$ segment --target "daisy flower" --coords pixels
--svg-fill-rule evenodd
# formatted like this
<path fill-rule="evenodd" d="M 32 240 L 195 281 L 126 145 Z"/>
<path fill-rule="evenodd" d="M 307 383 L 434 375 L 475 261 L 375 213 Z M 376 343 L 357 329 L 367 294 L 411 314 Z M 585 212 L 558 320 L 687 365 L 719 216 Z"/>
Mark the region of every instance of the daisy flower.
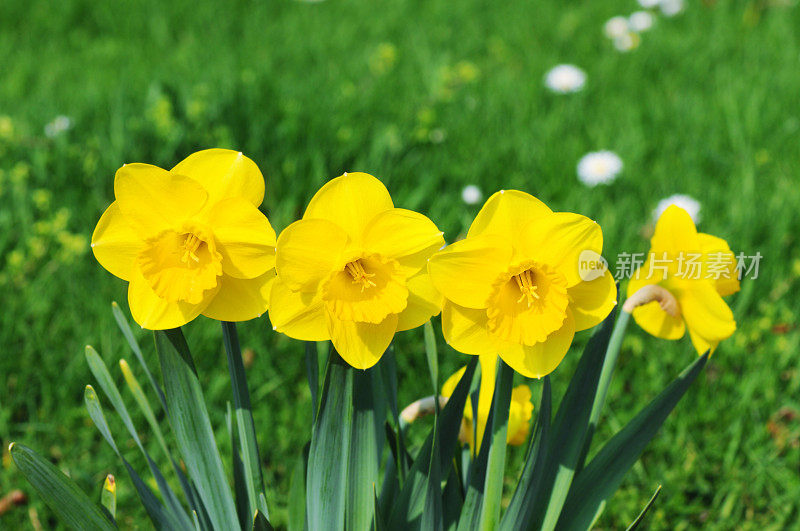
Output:
<path fill-rule="evenodd" d="M 628 24 L 631 30 L 635 32 L 643 32 L 648 30 L 653 26 L 654 18 L 650 12 L 646 11 L 638 11 L 631 14 L 628 19 Z"/>
<path fill-rule="evenodd" d="M 556 66 L 546 73 L 545 79 L 545 83 L 548 88 L 554 92 L 564 94 L 578 92 L 584 87 L 586 79 L 586 75 L 584 71 L 575 65 L 567 64 L 562 64 Z"/>
<path fill-rule="evenodd" d="M 466 204 L 471 205 L 476 204 L 482 201 L 483 195 L 479 187 L 475 185 L 468 185 L 463 188 L 462 193 L 462 199 Z"/>
<path fill-rule="evenodd" d="M 623 163 L 619 156 L 615 153 L 610 151 L 589 152 L 582 157 L 577 166 L 577 172 L 579 180 L 586 185 L 591 187 L 601 184 L 606 184 L 612 182 L 621 171 L 623 167 Z"/>
<path fill-rule="evenodd" d="M 676 15 L 680 13 L 684 10 L 685 5 L 683 0 L 662 0 L 659 2 L 662 13 L 666 16 L 671 17 Z"/>

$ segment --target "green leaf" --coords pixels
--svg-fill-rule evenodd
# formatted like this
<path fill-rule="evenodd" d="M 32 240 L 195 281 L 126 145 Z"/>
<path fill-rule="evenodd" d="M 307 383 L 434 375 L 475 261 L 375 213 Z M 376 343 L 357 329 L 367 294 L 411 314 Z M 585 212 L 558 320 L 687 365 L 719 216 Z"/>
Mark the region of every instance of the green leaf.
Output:
<path fill-rule="evenodd" d="M 426 355 L 433 392 L 433 396 L 439 396 L 438 373 L 438 352 L 436 339 L 431 321 L 427 321 L 424 325 L 424 343 Z M 437 412 L 439 409 L 439 405 L 438 400 L 434 401 Z"/>
<path fill-rule="evenodd" d="M 353 418 L 352 402 L 353 392 L 353 369 L 340 357 L 336 351 L 332 349 L 326 372 L 317 419 L 314 425 L 310 444 L 306 488 L 307 513 L 309 529 L 340 529 L 344 527 L 348 471 L 348 459 Z"/>
<path fill-rule="evenodd" d="M 288 531 L 303 531 L 307 528 L 306 507 L 306 480 L 309 451 L 310 444 L 305 444 L 301 457 L 298 460 L 291 480 L 288 501 Z"/>
<path fill-rule="evenodd" d="M 231 440 L 232 456 L 232 463 L 234 490 L 234 496 L 237 513 L 241 527 L 241 529 L 247 529 L 252 514 L 250 507 L 245 477 L 244 464 L 239 453 L 238 428 L 234 427 L 234 416 L 230 402 L 227 402 L 226 425 Z"/>
<path fill-rule="evenodd" d="M 255 514 L 252 529 L 254 531 L 272 531 L 273 528 L 268 520 L 267 516 L 258 509 Z"/>
<path fill-rule="evenodd" d="M 541 488 L 543 471 L 545 466 L 544 460 L 546 455 L 550 427 L 552 402 L 550 381 L 549 376 L 544 376 L 542 394 L 535 428 L 526 457 L 524 467 L 509 505 L 502 518 L 500 528 L 505 531 L 512 531 L 518 529 L 529 529 L 534 513 L 537 494 Z"/>
<path fill-rule="evenodd" d="M 94 529 L 102 531 L 117 529 L 116 525 L 99 506 L 92 502 L 84 492 L 69 478 L 55 466 L 25 446 L 13 443 L 9 447 L 9 452 L 18 469 L 56 515 L 62 523 L 73 529 L 79 530 Z"/>
<path fill-rule="evenodd" d="M 538 489 L 534 516 L 533 527 L 549 531 L 555 527 L 581 457 L 601 372 L 616 314 L 616 308 L 604 321 L 601 327 L 592 337 L 586 347 L 559 407 L 552 426 L 540 489 Z"/>
<path fill-rule="evenodd" d="M 464 495 L 461 483 L 460 473 L 454 459 L 449 468 L 444 488 L 442 494 L 443 502 L 442 500 L 443 520 L 442 525 L 445 530 L 450 531 L 454 531 L 457 526 L 459 517 L 464 501 Z"/>
<path fill-rule="evenodd" d="M 708 352 L 689 366 L 607 443 L 577 477 L 571 488 L 558 523 L 558 529 L 586 529 L 591 525 L 602 506 L 615 492 L 627 471 L 631 468 L 663 423 L 704 367 L 708 359 Z"/>
<path fill-rule="evenodd" d="M 210 522 L 217 529 L 235 529 L 239 524 L 234 503 L 217 447 L 202 392 L 186 342 L 180 329 L 154 332 L 157 350 L 161 364 L 169 419 L 181 454 L 189 474 L 207 511 Z"/>
<path fill-rule="evenodd" d="M 439 470 L 449 468 L 456 445 L 467 397 L 479 358 L 475 355 L 468 365 L 462 377 L 438 418 L 438 422 L 428 436 L 417 456 L 402 487 L 401 491 L 395 502 L 387 523 L 390 530 L 409 526 L 418 528 L 425 506 L 425 502 L 429 491 L 428 484 L 431 480 L 429 476 L 432 455 L 437 456 L 433 451 L 433 438 L 438 437 Z"/>
<path fill-rule="evenodd" d="M 106 509 L 112 518 L 116 518 L 116 481 L 113 475 L 109 474 L 106 478 L 101 494 L 101 505 L 106 508 Z"/>
<path fill-rule="evenodd" d="M 353 413 L 348 462 L 347 502 L 345 520 L 347 529 L 369 529 L 374 519 L 374 499 L 375 485 L 379 478 L 379 442 L 375 434 L 380 433 L 383 437 L 383 430 L 376 430 L 376 426 L 380 426 L 382 420 L 376 410 L 375 396 L 373 388 L 375 376 L 380 377 L 376 368 L 363 371 L 353 371 Z"/>
<path fill-rule="evenodd" d="M 233 394 L 233 401 L 240 448 L 239 454 L 243 465 L 244 480 L 247 492 L 248 506 L 248 514 L 253 514 L 257 508 L 268 519 L 269 513 L 265 503 L 263 507 L 259 502 L 259 495 L 264 493 L 264 483 L 261 468 L 260 456 L 255 433 L 255 428 L 249 392 L 247 385 L 245 370 L 235 323 L 229 322 L 222 322 L 224 343 L 227 356 Z"/>
<path fill-rule="evenodd" d="M 493 398 L 492 409 L 494 413 L 491 429 L 491 435 L 486 473 L 483 504 L 480 522 L 481 529 L 497 529 L 499 524 L 506 456 L 507 436 L 507 428 L 513 382 L 514 371 L 503 360 L 498 358 L 498 374 Z"/>
<path fill-rule="evenodd" d="M 646 515 L 653 505 L 659 494 L 663 486 L 659 485 L 644 508 L 642 510 L 634 521 L 628 526 L 627 531 L 633 531 L 639 527 L 642 523 Z"/>
<path fill-rule="evenodd" d="M 318 351 L 316 342 L 305 341 L 305 355 L 307 378 L 312 400 L 312 423 L 316 421 L 317 412 L 319 403 L 318 401 L 319 389 L 319 370 Z"/>

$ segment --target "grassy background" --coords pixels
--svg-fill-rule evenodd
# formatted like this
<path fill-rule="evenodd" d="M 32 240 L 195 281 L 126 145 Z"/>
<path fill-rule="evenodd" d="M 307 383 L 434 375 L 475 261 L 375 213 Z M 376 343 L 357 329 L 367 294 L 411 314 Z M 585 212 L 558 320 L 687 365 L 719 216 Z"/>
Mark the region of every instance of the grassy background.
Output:
<path fill-rule="evenodd" d="M 59 3 L 10 0 L 0 3 L 0 411 L 0 440 L 23 442 L 52 459 L 85 489 L 98 495 L 105 473 L 119 477 L 119 515 L 124 526 L 148 528 L 123 469 L 91 425 L 82 405 L 83 386 L 91 380 L 81 350 L 93 343 L 109 364 L 129 354 L 109 311 L 112 299 L 125 303 L 125 284 L 96 265 L 87 244 L 100 213 L 113 200 L 113 172 L 125 162 L 147 162 L 169 167 L 194 150 L 213 146 L 239 149 L 255 160 L 267 177 L 264 208 L 277 230 L 291 223 L 323 181 L 346 170 L 369 171 L 384 180 L 398 205 L 428 213 L 451 241 L 465 230 L 478 208 L 461 203 L 460 188 L 475 183 L 488 195 L 499 188 L 517 188 L 535 194 L 556 210 L 576 211 L 596 219 L 604 229 L 606 255 L 646 251 L 652 210 L 659 199 L 677 192 L 694 195 L 703 204 L 701 230 L 725 237 L 734 249 L 764 255 L 759 276 L 731 300 L 740 328 L 722 347 L 624 483 L 598 525 L 617 529 L 633 519 L 658 484 L 665 485 L 650 521 L 653 528 L 782 529 L 800 522 L 800 372 L 797 367 L 800 270 L 797 231 L 800 227 L 800 12 L 793 1 L 690 2 L 685 14 L 660 19 L 635 51 L 621 55 L 601 33 L 605 19 L 637 9 L 634 0 L 511 2 L 421 0 L 209 3 L 146 0 L 124 3 L 67 0 Z M 275 524 L 284 521 L 289 472 L 309 433 L 310 409 L 301 344 L 273 333 L 266 317 L 240 326 L 243 344 L 254 352 L 249 374 Z M 653 339 L 634 326 L 627 337 L 599 438 L 612 434 L 694 357 L 688 338 L 674 343 Z M 201 317 L 186 328 L 222 440 L 224 403 L 230 396 L 218 325 Z M 421 329 L 397 336 L 402 403 L 427 393 Z M 575 165 L 582 154 L 595 149 L 613 149 L 625 160 L 625 170 L 613 185 L 588 189 L 575 179 Z M 577 63 L 589 73 L 585 91 L 568 97 L 547 93 L 541 82 L 544 72 L 559 62 Z M 32 512 L 46 529 L 56 525 L 34 494 L 31 506 L 0 515 L 0 529 L 30 528 Z M 4 453 L 0 475 L 0 493 L 29 488 Z M 59 114 L 70 116 L 74 128 L 51 139 L 42 127 Z M 571 373 L 585 332 L 553 377 L 561 389 Z M 449 374 L 467 358 L 442 346 L 441 365 Z M 141 334 L 150 357 L 152 340 Z"/>

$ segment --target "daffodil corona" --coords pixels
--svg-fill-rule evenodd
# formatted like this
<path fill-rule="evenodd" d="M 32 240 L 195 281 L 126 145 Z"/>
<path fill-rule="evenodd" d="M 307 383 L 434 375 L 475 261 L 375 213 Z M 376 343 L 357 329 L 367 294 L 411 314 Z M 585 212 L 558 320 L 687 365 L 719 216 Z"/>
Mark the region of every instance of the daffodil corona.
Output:
<path fill-rule="evenodd" d="M 698 232 L 688 211 L 673 204 L 664 210 L 657 222 L 647 260 L 633 275 L 628 285 L 628 297 L 631 297 L 644 287 L 654 285 L 667 291 L 658 299 L 633 309 L 632 315 L 639 326 L 652 335 L 666 339 L 678 339 L 684 336 L 687 327 L 693 344 L 699 354 L 714 350 L 722 340 L 731 336 L 737 327 L 732 313 L 722 297 L 739 291 L 739 281 L 736 269 L 736 260 L 726 241 L 714 236 Z"/>
<path fill-rule="evenodd" d="M 116 199 L 101 217 L 92 237 L 92 246 L 95 257 L 111 273 L 129 282 L 128 299 L 133 317 L 142 327 L 155 330 L 179 327 L 201 314 L 218 320 L 239 321 L 255 318 L 267 310 L 270 286 L 275 276 L 275 234 L 268 220 L 258 209 L 264 197 L 264 178 L 254 162 L 237 151 L 210 149 L 192 154 L 169 171 L 147 164 L 126 164 L 116 172 L 114 187 Z"/>
<path fill-rule="evenodd" d="M 497 354 L 516 371 L 528 377 L 541 377 L 553 371 L 564 357 L 576 332 L 596 325 L 608 315 L 616 302 L 616 285 L 607 268 L 591 270 L 587 275 L 579 269 L 583 252 L 602 263 L 602 231 L 594 221 L 573 213 L 555 213 L 539 200 L 524 192 L 511 190 L 498 192 L 489 198 L 473 222 L 465 239 L 452 244 L 432 257 L 428 268 L 433 284 L 445 297 L 442 314 L 443 332 L 448 343 L 459 352 L 478 355 Z"/>
<path fill-rule="evenodd" d="M 389 345 L 396 332 L 420 326 L 441 310 L 441 297 L 431 285 L 425 266 L 429 256 L 444 245 L 442 233 L 427 217 L 413 211 L 395 208 L 387 189 L 377 178 L 364 173 L 347 173 L 328 182 L 312 198 L 302 218 L 285 229 L 278 238 L 276 260 L 277 279 L 272 289 L 269 315 L 275 329 L 295 339 L 314 341 L 331 340 L 341 356 L 353 367 L 364 369 L 374 366 Z"/>

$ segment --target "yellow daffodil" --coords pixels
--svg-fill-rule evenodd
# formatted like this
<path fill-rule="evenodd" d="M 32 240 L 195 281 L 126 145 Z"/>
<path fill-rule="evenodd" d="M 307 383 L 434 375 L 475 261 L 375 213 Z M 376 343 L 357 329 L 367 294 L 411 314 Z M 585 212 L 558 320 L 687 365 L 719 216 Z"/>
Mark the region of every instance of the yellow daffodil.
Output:
<path fill-rule="evenodd" d="M 267 309 L 270 286 L 275 276 L 275 234 L 268 220 L 258 209 L 264 197 L 264 178 L 254 162 L 237 151 L 210 149 L 192 154 L 169 171 L 147 164 L 126 164 L 117 171 L 114 184 L 115 200 L 102 216 L 92 236 L 92 249 L 99 263 L 114 275 L 129 282 L 128 299 L 133 317 L 142 327 L 155 330 L 179 327 L 201 314 L 217 320 L 240 321 L 257 317 Z"/>
<path fill-rule="evenodd" d="M 528 377 L 541 377 L 553 371 L 569 349 L 575 332 L 589 328 L 601 322 L 610 312 L 616 301 L 616 285 L 607 268 L 592 271 L 591 278 L 579 270 L 579 259 L 585 252 L 600 262 L 603 241 L 601 228 L 593 221 L 577 214 L 552 212 L 544 203 L 526 193 L 512 190 L 498 192 L 489 198 L 474 220 L 465 239 L 452 244 L 432 257 L 428 268 L 433 284 L 445 297 L 442 318 L 444 337 L 455 350 L 469 354 L 497 354 L 516 371 Z"/>
<path fill-rule="evenodd" d="M 492 403 L 496 376 L 497 355 L 485 354 L 480 356 L 481 376 L 478 403 L 478 410 L 477 433 L 473 436 L 473 408 L 469 397 L 465 408 L 461 431 L 459 437 L 461 441 L 469 444 L 475 454 L 479 451 Z M 530 429 L 533 407 L 531 400 L 531 391 L 527 385 L 516 386 L 512 391 L 507 430 L 507 444 L 516 446 L 521 445 L 527 440 Z M 450 398 L 467 367 L 465 366 L 449 377 L 442 387 L 440 395 Z M 477 440 L 477 449 L 474 445 Z"/>
<path fill-rule="evenodd" d="M 637 324 L 650 334 L 665 339 L 679 339 L 683 336 L 687 327 L 693 344 L 700 354 L 714 350 L 720 341 L 731 336 L 737 327 L 732 312 L 722 298 L 740 290 L 735 258 L 726 241 L 714 236 L 698 232 L 689 214 L 682 208 L 672 205 L 658 219 L 646 262 L 634 273 L 628 285 L 628 298 L 646 286 L 654 285 L 665 289 L 668 293 L 656 300 L 635 308 L 632 313 Z"/>
<path fill-rule="evenodd" d="M 293 338 L 312 341 L 331 340 L 341 356 L 353 367 L 364 369 L 374 366 L 389 345 L 395 332 L 418 327 L 441 311 L 441 297 L 431 285 L 425 266 L 428 257 L 444 245 L 442 233 L 427 217 L 412 211 L 395 208 L 386 187 L 373 176 L 363 173 L 347 173 L 328 182 L 312 198 L 302 218 L 285 229 L 278 238 L 276 260 L 277 279 L 272 289 L 269 315 L 275 329 Z"/>

